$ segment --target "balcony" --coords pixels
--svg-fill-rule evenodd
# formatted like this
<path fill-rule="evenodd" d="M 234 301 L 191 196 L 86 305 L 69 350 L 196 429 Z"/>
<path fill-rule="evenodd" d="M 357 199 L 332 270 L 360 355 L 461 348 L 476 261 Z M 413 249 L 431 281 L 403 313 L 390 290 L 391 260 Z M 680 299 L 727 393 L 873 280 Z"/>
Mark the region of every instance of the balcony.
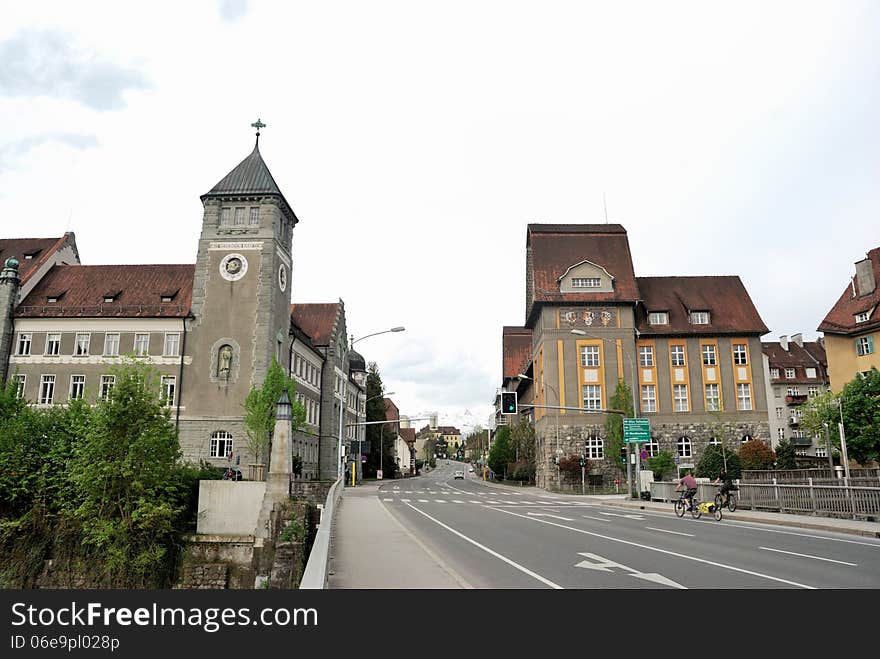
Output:
<path fill-rule="evenodd" d="M 791 442 L 793 446 L 811 446 L 813 442 L 811 438 L 805 437 L 792 437 Z"/>
<path fill-rule="evenodd" d="M 785 395 L 785 402 L 788 404 L 800 404 L 805 402 L 808 398 L 808 394 L 799 394 L 795 395 Z"/>
<path fill-rule="evenodd" d="M 800 418 L 796 416 L 791 416 L 788 423 L 789 426 L 799 426 L 800 422 Z"/>

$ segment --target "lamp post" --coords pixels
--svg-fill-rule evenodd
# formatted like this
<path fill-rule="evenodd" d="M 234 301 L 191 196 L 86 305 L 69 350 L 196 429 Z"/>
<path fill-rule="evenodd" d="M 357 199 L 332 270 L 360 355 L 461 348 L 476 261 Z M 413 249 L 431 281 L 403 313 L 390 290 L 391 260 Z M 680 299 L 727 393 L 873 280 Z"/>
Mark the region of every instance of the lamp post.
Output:
<path fill-rule="evenodd" d="M 337 448 L 337 478 L 341 477 L 343 473 L 343 442 L 344 412 L 346 401 L 347 381 L 344 381 L 340 393 L 340 409 Z M 356 339 L 352 336 L 350 341 L 349 350 L 353 349 L 354 344 L 367 338 L 381 334 L 393 332 L 400 332 L 406 330 L 401 325 L 390 329 L 372 333 Z"/>
<path fill-rule="evenodd" d="M 362 455 L 362 443 L 363 439 L 360 435 L 360 429 L 359 432 L 359 439 L 358 441 L 359 445 L 358 460 L 359 462 L 356 468 L 360 470 L 361 477 L 361 481 L 363 477 L 363 470 L 361 465 Z M 397 392 L 393 392 L 381 393 L 379 395 L 368 398 L 364 401 L 365 405 L 365 415 L 366 413 L 366 403 L 377 398 L 394 395 Z M 382 450 L 380 445 L 380 460 Z M 380 429 L 380 439 L 381 437 L 381 427 Z"/>
<path fill-rule="evenodd" d="M 621 354 L 630 362 L 632 383 L 631 388 L 631 392 L 633 407 L 633 418 L 637 418 L 639 413 L 638 400 L 636 394 L 636 390 L 638 386 L 634 362 L 621 347 Z M 614 344 L 616 349 L 617 344 L 610 339 L 590 334 L 582 330 L 576 329 L 571 329 L 570 333 L 600 340 Z M 628 490 L 632 493 L 632 483 L 630 476 L 629 451 L 627 446 L 627 470 Z M 641 464 L 641 459 L 638 455 L 638 444 L 636 444 L 637 465 L 640 471 Z M 640 474 L 636 473 L 632 480 L 637 480 Z M 639 336 L 634 328 L 635 338 Z"/>
<path fill-rule="evenodd" d="M 559 413 L 558 408 L 555 412 L 555 425 L 556 447 L 555 451 L 556 455 L 557 481 L 557 488 L 561 488 L 560 470 L 559 469 L 558 461 L 561 451 L 559 443 L 559 425 L 558 421 Z M 544 385 L 550 387 L 554 394 L 559 405 L 561 405 L 561 401 L 557 391 L 553 386 L 545 382 Z M 531 380 L 537 384 L 537 380 L 519 372 L 517 378 Z"/>

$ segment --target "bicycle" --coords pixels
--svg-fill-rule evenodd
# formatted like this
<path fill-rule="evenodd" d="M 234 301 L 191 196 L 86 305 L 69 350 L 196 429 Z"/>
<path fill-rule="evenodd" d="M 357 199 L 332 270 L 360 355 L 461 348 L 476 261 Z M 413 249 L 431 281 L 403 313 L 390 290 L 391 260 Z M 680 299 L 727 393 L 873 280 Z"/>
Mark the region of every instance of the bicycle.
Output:
<path fill-rule="evenodd" d="M 694 519 L 700 519 L 703 513 L 712 514 L 716 521 L 721 521 L 722 517 L 721 507 L 714 501 L 704 502 L 700 502 L 695 493 L 691 501 L 691 506 L 690 510 L 691 514 Z M 684 490 L 674 505 L 675 512 L 678 517 L 683 517 L 686 509 L 686 501 Z"/>
<path fill-rule="evenodd" d="M 723 496 L 720 492 L 715 496 L 715 506 L 719 509 L 726 505 L 727 509 L 731 512 L 735 512 L 737 505 L 737 500 L 733 489 L 729 489 L 726 494 L 726 503 Z"/>

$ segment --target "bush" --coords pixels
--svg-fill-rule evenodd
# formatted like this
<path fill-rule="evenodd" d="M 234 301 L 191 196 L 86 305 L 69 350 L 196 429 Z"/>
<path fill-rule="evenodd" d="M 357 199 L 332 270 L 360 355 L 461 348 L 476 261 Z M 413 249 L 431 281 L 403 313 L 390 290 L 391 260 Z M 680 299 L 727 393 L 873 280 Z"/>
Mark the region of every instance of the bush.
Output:
<path fill-rule="evenodd" d="M 708 445 L 704 451 L 698 464 L 695 471 L 695 476 L 701 478 L 709 478 L 713 480 L 717 478 L 724 468 L 726 458 L 727 472 L 731 479 L 741 479 L 742 464 L 739 456 L 734 452 L 725 449 L 723 453 L 720 445 Z"/>
<path fill-rule="evenodd" d="M 740 457 L 743 469 L 750 470 L 768 470 L 773 468 L 776 460 L 776 455 L 767 442 L 760 440 L 752 440 L 745 443 L 740 450 Z"/>
<path fill-rule="evenodd" d="M 662 481 L 666 475 L 671 475 L 675 470 L 675 464 L 673 455 L 668 451 L 660 451 L 657 455 L 648 459 L 647 462 L 649 468 L 654 474 L 655 480 Z"/>
<path fill-rule="evenodd" d="M 521 460 L 508 465 L 508 470 L 509 478 L 516 481 L 533 482 L 535 478 L 535 467 L 534 463 L 528 460 Z"/>

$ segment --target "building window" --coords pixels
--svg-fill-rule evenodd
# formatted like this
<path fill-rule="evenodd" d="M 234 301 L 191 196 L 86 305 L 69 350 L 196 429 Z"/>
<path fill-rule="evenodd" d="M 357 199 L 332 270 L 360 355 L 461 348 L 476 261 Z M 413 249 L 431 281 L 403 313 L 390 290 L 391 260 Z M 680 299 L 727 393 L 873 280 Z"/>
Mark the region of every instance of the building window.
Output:
<path fill-rule="evenodd" d="M 796 373 L 794 368 L 786 368 L 785 371 L 785 378 L 788 379 L 793 379 L 796 377 Z"/>
<path fill-rule="evenodd" d="M 808 396 L 812 397 L 818 395 L 819 393 L 819 387 L 815 386 L 812 386 L 808 387 Z"/>
<path fill-rule="evenodd" d="M 17 348 L 16 355 L 30 355 L 31 345 L 31 333 L 21 333 L 18 338 Z"/>
<path fill-rule="evenodd" d="M 817 446 L 815 450 L 815 453 L 816 457 L 828 458 L 827 448 L 824 446 Z"/>
<path fill-rule="evenodd" d="M 255 226 L 259 225 L 259 207 L 250 207 L 250 225 Z"/>
<path fill-rule="evenodd" d="M 650 442 L 645 444 L 645 450 L 647 450 L 650 457 L 655 457 L 659 452 L 660 448 L 656 438 L 652 437 Z"/>
<path fill-rule="evenodd" d="M 231 222 L 231 210 L 228 208 L 223 208 L 221 211 L 221 226 L 229 226 Z"/>
<path fill-rule="evenodd" d="M 136 333 L 134 341 L 134 354 L 137 356 L 144 356 L 148 355 L 149 349 L 149 333 Z"/>
<path fill-rule="evenodd" d="M 109 333 L 105 335 L 104 351 L 103 352 L 104 356 L 118 356 L 119 352 L 119 341 L 120 335 L 117 333 Z"/>
<path fill-rule="evenodd" d="M 245 223 L 245 208 L 241 207 L 235 208 L 234 223 L 235 226 L 243 226 Z"/>
<path fill-rule="evenodd" d="M 677 453 L 679 457 L 684 458 L 692 458 L 692 446 L 690 438 L 686 436 L 681 436 L 677 441 Z"/>
<path fill-rule="evenodd" d="M 233 454 L 233 439 L 231 434 L 226 431 L 217 431 L 211 434 L 210 447 L 210 457 L 215 458 L 231 458 Z"/>
<path fill-rule="evenodd" d="M 752 410 L 752 405 L 750 384 L 746 383 L 737 384 L 737 399 L 738 409 L 742 411 Z"/>
<path fill-rule="evenodd" d="M 785 438 L 785 432 L 784 428 L 781 427 L 777 429 L 778 439 L 780 440 L 784 440 Z"/>
<path fill-rule="evenodd" d="M 867 312 L 862 312 L 855 315 L 855 321 L 856 323 L 860 323 L 867 322 L 869 318 L 869 312 L 865 311 Z"/>
<path fill-rule="evenodd" d="M 597 288 L 601 286 L 600 278 L 572 278 L 572 288 Z"/>
<path fill-rule="evenodd" d="M 869 336 L 865 337 L 861 337 L 856 340 L 856 344 L 857 354 L 860 356 L 871 354 L 874 352 L 874 348 L 873 337 Z"/>
<path fill-rule="evenodd" d="M 583 408 L 589 410 L 601 410 L 602 406 L 601 393 L 601 385 L 583 385 Z"/>
<path fill-rule="evenodd" d="M 75 339 L 74 356 L 88 356 L 89 352 L 90 337 L 90 333 L 77 333 Z"/>
<path fill-rule="evenodd" d="M 70 400 L 82 399 L 84 395 L 85 375 L 72 375 L 70 381 L 70 389 L 69 396 Z"/>
<path fill-rule="evenodd" d="M 179 347 L 180 337 L 179 333 L 165 333 L 164 350 L 164 356 L 175 357 L 179 355 Z"/>
<path fill-rule="evenodd" d="M 664 325 L 668 324 L 668 312 L 651 312 L 649 314 L 648 321 L 650 325 Z"/>
<path fill-rule="evenodd" d="M 99 393 L 99 398 L 102 400 L 108 400 L 113 387 L 115 383 L 115 375 L 102 375 L 101 378 Z"/>
<path fill-rule="evenodd" d="M 706 406 L 707 411 L 720 411 L 720 403 L 719 384 L 705 384 Z"/>
<path fill-rule="evenodd" d="M 778 419 L 782 419 L 784 411 L 782 407 L 777 407 L 776 410 L 776 418 Z"/>
<path fill-rule="evenodd" d="M 770 375 L 771 379 L 778 379 L 779 377 L 779 369 L 777 368 L 771 368 L 770 371 Z"/>
<path fill-rule="evenodd" d="M 748 363 L 747 348 L 746 344 L 734 344 L 733 347 L 734 363 L 737 365 L 745 365 Z"/>
<path fill-rule="evenodd" d="M 720 440 L 717 437 L 713 436 L 709 438 L 708 445 L 712 445 L 716 446 L 721 444 Z"/>
<path fill-rule="evenodd" d="M 594 436 L 591 436 L 586 439 L 585 446 L 585 454 L 588 459 L 599 460 L 604 460 L 604 443 L 602 438 Z"/>
<path fill-rule="evenodd" d="M 674 395 L 675 412 L 685 412 L 689 411 L 687 385 L 673 385 Z"/>
<path fill-rule="evenodd" d="M 686 366 L 685 355 L 685 351 L 684 346 L 680 345 L 674 345 L 670 347 L 671 364 L 674 366 Z"/>
<path fill-rule="evenodd" d="M 817 376 L 817 372 L 815 368 L 811 368 L 809 367 L 805 369 L 806 377 L 810 379 L 815 379 Z"/>
<path fill-rule="evenodd" d="M 45 354 L 49 356 L 56 356 L 60 355 L 61 333 L 47 333 Z"/>
<path fill-rule="evenodd" d="M 42 405 L 50 405 L 53 403 L 55 382 L 55 375 L 42 375 L 41 380 L 38 403 Z"/>
<path fill-rule="evenodd" d="M 653 367 L 654 363 L 653 346 L 639 346 L 639 360 L 640 366 L 645 367 Z"/>
<path fill-rule="evenodd" d="M 176 381 L 176 376 L 162 376 L 161 381 L 161 400 L 162 404 L 170 407 L 174 405 L 174 401 Z"/>
<path fill-rule="evenodd" d="M 702 348 L 702 352 L 703 364 L 707 366 L 717 366 L 717 360 L 716 349 L 715 345 L 704 345 Z"/>
<path fill-rule="evenodd" d="M 24 396 L 26 380 L 26 375 L 22 374 L 15 374 L 11 377 L 15 387 L 16 398 L 23 398 Z"/>
<path fill-rule="evenodd" d="M 799 390 L 799 388 L 795 386 L 796 387 L 788 387 L 787 390 L 787 396 L 798 396 L 800 395 Z"/>
<path fill-rule="evenodd" d="M 599 367 L 600 363 L 599 346 L 591 345 L 581 347 L 581 366 L 588 367 Z"/>
<path fill-rule="evenodd" d="M 641 390 L 641 398 L 642 412 L 656 412 L 656 389 L 655 385 L 642 385 Z"/>
<path fill-rule="evenodd" d="M 705 311 L 694 311 L 690 313 L 690 323 L 696 325 L 700 325 L 709 324 L 709 312 Z"/>

